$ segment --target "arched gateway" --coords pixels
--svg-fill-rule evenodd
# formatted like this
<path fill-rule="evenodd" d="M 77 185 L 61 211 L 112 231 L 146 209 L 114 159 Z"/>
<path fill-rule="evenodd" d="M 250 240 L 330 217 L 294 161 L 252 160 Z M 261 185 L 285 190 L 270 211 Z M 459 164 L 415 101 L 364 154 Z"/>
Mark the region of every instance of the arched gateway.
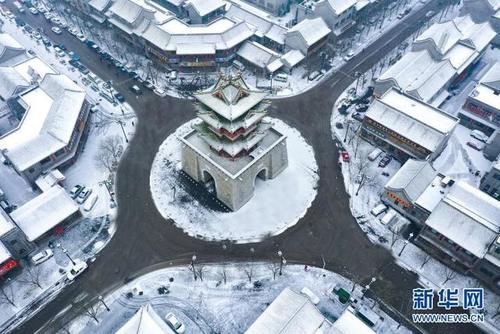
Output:
<path fill-rule="evenodd" d="M 205 183 L 213 179 L 216 197 L 234 211 L 239 210 L 253 195 L 256 176 L 265 180 L 273 178 L 286 168 L 288 164 L 286 141 L 286 137 L 275 129 L 270 123 L 263 121 L 269 105 L 266 92 L 251 89 L 240 76 L 226 76 L 221 74 L 216 84 L 207 90 L 194 95 L 197 100 L 196 105 L 198 118 L 203 121 L 196 125 L 193 130 L 180 139 L 182 143 L 182 167 L 185 172 L 198 182 Z"/>

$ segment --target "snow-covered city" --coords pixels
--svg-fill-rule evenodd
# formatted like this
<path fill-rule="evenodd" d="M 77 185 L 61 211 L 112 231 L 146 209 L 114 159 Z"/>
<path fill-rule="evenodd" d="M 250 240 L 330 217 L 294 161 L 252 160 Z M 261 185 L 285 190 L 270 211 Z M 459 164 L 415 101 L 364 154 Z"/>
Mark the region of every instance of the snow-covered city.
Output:
<path fill-rule="evenodd" d="M 211 333 L 285 334 L 500 333 L 500 0 L 0 0 L 0 333 L 143 333 L 166 334 Z"/>

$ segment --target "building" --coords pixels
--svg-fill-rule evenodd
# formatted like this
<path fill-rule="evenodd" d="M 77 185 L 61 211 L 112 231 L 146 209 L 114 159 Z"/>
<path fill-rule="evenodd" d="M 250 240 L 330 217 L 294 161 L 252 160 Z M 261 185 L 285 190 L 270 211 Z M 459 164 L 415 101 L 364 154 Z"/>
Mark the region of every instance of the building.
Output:
<path fill-rule="evenodd" d="M 306 18 L 310 18 L 311 19 L 321 17 L 333 32 L 335 36 L 339 36 L 355 24 L 356 5 L 357 1 L 355 0 L 305 0 L 298 5 L 298 20 L 301 21 Z"/>
<path fill-rule="evenodd" d="M 256 42 L 252 41 L 246 41 L 238 51 L 237 54 L 237 58 L 241 61 L 248 66 L 252 66 L 263 74 L 273 73 L 283 67 L 283 63 L 280 58 L 280 54 Z"/>
<path fill-rule="evenodd" d="M 360 134 L 362 138 L 383 149 L 386 153 L 390 154 L 403 163 L 409 158 L 420 160 L 434 160 L 446 146 L 449 139 L 459 120 L 454 117 L 415 98 L 391 88 L 382 96 L 375 99 L 368 109 L 363 120 Z"/>
<path fill-rule="evenodd" d="M 500 155 L 492 165 L 489 171 L 482 177 L 480 185 L 480 189 L 494 198 L 500 201 Z"/>
<path fill-rule="evenodd" d="M 8 34 L 4 33 L 0 33 L 0 66 L 8 67 L 18 63 L 28 58 L 25 48 L 18 43 L 13 37 Z"/>
<path fill-rule="evenodd" d="M 188 0 L 184 7 L 188 15 L 188 18 L 191 24 L 206 24 L 223 15 L 225 11 L 226 2 L 222 0 Z"/>
<path fill-rule="evenodd" d="M 111 0 L 89 0 L 85 7 L 87 14 L 96 21 L 101 24 L 105 22 L 106 20 L 105 12 L 109 9 L 113 1 Z"/>
<path fill-rule="evenodd" d="M 247 330 L 244 334 L 277 334 L 281 333 L 294 334 L 315 334 L 319 333 L 332 334 L 374 334 L 375 332 L 366 324 L 355 315 L 351 309 L 345 310 L 337 320 L 332 324 L 319 310 L 306 295 L 297 293 L 289 288 L 285 288 Z"/>
<path fill-rule="evenodd" d="M 32 58 L 13 67 L 18 73 L 20 81 L 24 80 L 30 83 L 30 88 L 10 98 L 8 102 L 11 112 L 15 114 L 20 121 L 17 127 L 0 137 L 0 149 L 5 158 L 19 174 L 25 177 L 28 181 L 33 182 L 42 174 L 65 163 L 69 162 L 77 155 L 77 149 L 83 134 L 91 105 L 87 99 L 85 91 L 64 75 L 58 74 L 37 58 Z"/>
<path fill-rule="evenodd" d="M 461 9 L 464 12 L 461 14 L 466 14 L 471 16 L 475 22 L 483 22 L 487 21 L 496 13 L 500 10 L 500 1 L 496 0 L 464 0 Z"/>
<path fill-rule="evenodd" d="M 290 0 L 243 0 L 252 4 L 259 7 L 275 15 L 279 16 L 285 14 L 289 9 L 289 7 L 292 1 Z"/>
<path fill-rule="evenodd" d="M 14 210 L 10 215 L 12 219 L 22 231 L 26 237 L 27 241 L 31 242 L 35 242 L 52 231 L 58 226 L 63 227 L 64 224 L 72 221 L 80 215 L 79 207 L 76 203 L 61 186 L 56 185 Z"/>
<path fill-rule="evenodd" d="M 452 185 L 450 190 L 436 206 L 426 221 L 424 226 L 416 239 L 416 243 L 428 252 L 457 270 L 465 274 L 472 274 L 482 280 L 498 293 L 500 288 L 500 202 L 463 181 L 458 181 Z"/>
<path fill-rule="evenodd" d="M 14 259 L 18 259 L 24 257 L 33 251 L 35 247 L 32 243 L 27 240 L 25 235 L 19 228 L 12 220 L 10 216 L 2 209 L 0 207 L 0 242 L 2 242 Z"/>
<path fill-rule="evenodd" d="M 442 198 L 448 191 L 453 181 L 436 171 L 428 161 L 408 159 L 404 165 L 392 176 L 384 187 L 384 192 L 380 198 L 383 202 L 393 208 L 404 216 L 417 224 L 422 225 Z"/>
<path fill-rule="evenodd" d="M 485 146 L 483 150 L 483 156 L 489 160 L 493 161 L 494 160 L 500 155 L 500 132 L 497 128 L 489 138 L 485 145 Z"/>
<path fill-rule="evenodd" d="M 326 44 L 331 31 L 321 17 L 314 19 L 305 19 L 290 29 L 286 35 L 285 42 L 288 50 L 299 50 L 304 56 L 308 56 L 316 52 Z"/>
<path fill-rule="evenodd" d="M 374 88 L 374 95 L 378 97 L 382 95 L 392 87 L 399 89 L 407 94 L 438 107 L 449 95 L 447 89 L 455 85 L 466 77 L 477 63 L 496 34 L 491 25 L 487 22 L 479 24 L 474 23 L 469 16 L 465 16 L 441 23 L 435 23 L 424 32 L 413 42 L 411 52 L 406 54 L 386 71 L 376 80 Z"/>
<path fill-rule="evenodd" d="M 268 102 L 264 100 L 268 93 L 251 89 L 240 76 L 227 76 L 221 75 L 215 85 L 207 90 L 194 95 L 197 101 L 198 118 L 203 122 L 196 125 L 193 130 L 180 139 L 182 143 L 182 170 L 197 182 L 212 184 L 216 197 L 232 210 L 236 211 L 253 197 L 256 176 L 265 180 L 274 178 L 288 166 L 286 136 L 274 129 L 270 123 L 262 121 L 267 113 Z"/>
<path fill-rule="evenodd" d="M 14 259 L 9 251 L 4 245 L 1 241 L 0 244 L 0 278 L 2 278 L 9 272 L 15 268 L 18 267 L 18 262 Z"/>
<path fill-rule="evenodd" d="M 472 129 L 479 129 L 490 136 L 494 131 L 500 127 L 500 63 L 497 62 L 486 72 L 474 89 L 467 98 L 463 107 L 459 112 L 460 123 Z"/>
<path fill-rule="evenodd" d="M 139 309 L 121 328 L 117 330 L 115 334 L 136 334 L 141 333 L 168 334 L 176 334 L 166 323 L 162 318 L 154 309 L 151 304 L 146 304 Z"/>

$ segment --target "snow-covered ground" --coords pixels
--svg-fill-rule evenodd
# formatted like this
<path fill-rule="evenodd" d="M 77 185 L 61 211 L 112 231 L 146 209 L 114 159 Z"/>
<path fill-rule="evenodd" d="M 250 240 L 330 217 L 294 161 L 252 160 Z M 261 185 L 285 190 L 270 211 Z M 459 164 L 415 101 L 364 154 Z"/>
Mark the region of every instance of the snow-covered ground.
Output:
<path fill-rule="evenodd" d="M 286 286 L 297 292 L 306 286 L 321 299 L 317 307 L 329 321 L 335 321 L 348 306 L 339 302 L 336 295 L 332 293 L 333 288 L 343 288 L 348 291 L 352 291 L 353 285 L 349 280 L 337 274 L 317 268 L 308 268 L 306 272 L 303 266 L 295 265 L 285 266 L 281 277 L 277 272 L 279 264 L 261 263 L 241 263 L 243 264 L 195 265 L 196 270 L 202 270 L 204 280 L 194 280 L 192 271 L 187 267 L 177 267 L 162 269 L 145 275 L 127 284 L 104 298 L 111 311 L 106 311 L 104 305 L 98 303 L 92 306 L 99 323 L 84 313 L 74 320 L 64 329 L 72 333 L 91 333 L 100 334 L 115 332 L 143 305 L 150 303 L 162 318 L 169 312 L 173 312 L 186 326 L 186 334 L 195 333 L 242 333 L 248 328 Z M 409 333 L 408 329 L 398 325 L 395 321 L 381 311 L 376 302 L 362 297 L 361 287 L 356 286 L 352 295 L 359 301 L 353 306 L 358 307 L 363 304 L 385 319 L 374 326 L 377 333 Z M 163 287 L 168 289 L 168 294 L 160 294 L 158 289 Z M 143 295 L 138 295 L 137 291 L 143 291 Z M 125 296 L 132 291 L 132 296 Z"/>
<path fill-rule="evenodd" d="M 271 121 L 276 129 L 287 137 L 288 159 L 288 167 L 274 179 L 263 181 L 257 180 L 255 192 L 251 200 L 236 212 L 216 212 L 203 206 L 183 189 L 178 180 L 177 173 L 181 168 L 181 144 L 178 138 L 190 131 L 192 125 L 196 120 L 186 123 L 164 141 L 160 147 L 152 167 L 150 181 L 152 195 L 156 206 L 163 217 L 173 219 L 175 224 L 191 236 L 211 240 L 230 240 L 240 243 L 257 242 L 269 236 L 278 234 L 297 223 L 309 207 L 316 195 L 316 187 L 318 179 L 318 168 L 314 158 L 314 152 L 297 131 L 278 119 L 266 118 L 267 121 Z M 174 199 L 174 190 L 176 194 Z"/>

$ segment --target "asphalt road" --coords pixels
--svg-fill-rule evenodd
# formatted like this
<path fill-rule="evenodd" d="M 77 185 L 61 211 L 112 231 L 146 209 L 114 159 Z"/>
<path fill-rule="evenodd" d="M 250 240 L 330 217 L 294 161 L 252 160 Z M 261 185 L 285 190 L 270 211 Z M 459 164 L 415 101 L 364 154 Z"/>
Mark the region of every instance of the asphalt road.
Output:
<path fill-rule="evenodd" d="M 195 252 L 200 262 L 259 260 L 277 260 L 276 250 L 281 249 L 289 262 L 321 266 L 341 274 L 361 284 L 367 284 L 371 277 L 378 278 L 372 289 L 384 302 L 407 314 L 411 313 L 407 307 L 411 298 L 411 289 L 418 286 L 415 275 L 397 266 L 391 254 L 385 249 L 370 242 L 351 215 L 341 173 L 337 167 L 338 155 L 331 137 L 330 118 L 334 102 L 353 80 L 352 73 L 366 71 L 416 30 L 428 11 L 438 9 L 437 1 L 433 1 L 407 17 L 405 21 L 380 37 L 378 41 L 353 58 L 343 68 L 312 89 L 297 96 L 273 101 L 270 115 L 284 120 L 299 131 L 314 148 L 320 174 L 318 194 L 311 207 L 300 222 L 280 235 L 255 244 L 237 245 L 227 242 L 208 242 L 189 237 L 169 221 L 165 221 L 155 208 L 149 189 L 150 166 L 161 142 L 180 125 L 196 116 L 190 101 L 168 97 L 162 98 L 147 92 L 137 100 L 129 91 L 130 79 L 101 63 L 94 52 L 68 34 L 54 35 L 43 17 L 26 14 L 24 19 L 34 27 L 42 26 L 52 39 L 77 52 L 86 66 L 106 80 L 112 80 L 136 111 L 138 118 L 136 133 L 120 164 L 117 176 L 117 196 L 119 205 L 116 234 L 84 274 L 30 320 L 17 329 L 15 333 L 33 333 L 39 329 L 44 333 L 52 333 L 63 326 L 77 313 L 82 313 L 85 306 L 101 295 L 149 271 L 171 265 L 187 265 Z M 473 325 L 425 325 L 425 330 L 435 333 L 475 333 L 480 331 Z"/>

